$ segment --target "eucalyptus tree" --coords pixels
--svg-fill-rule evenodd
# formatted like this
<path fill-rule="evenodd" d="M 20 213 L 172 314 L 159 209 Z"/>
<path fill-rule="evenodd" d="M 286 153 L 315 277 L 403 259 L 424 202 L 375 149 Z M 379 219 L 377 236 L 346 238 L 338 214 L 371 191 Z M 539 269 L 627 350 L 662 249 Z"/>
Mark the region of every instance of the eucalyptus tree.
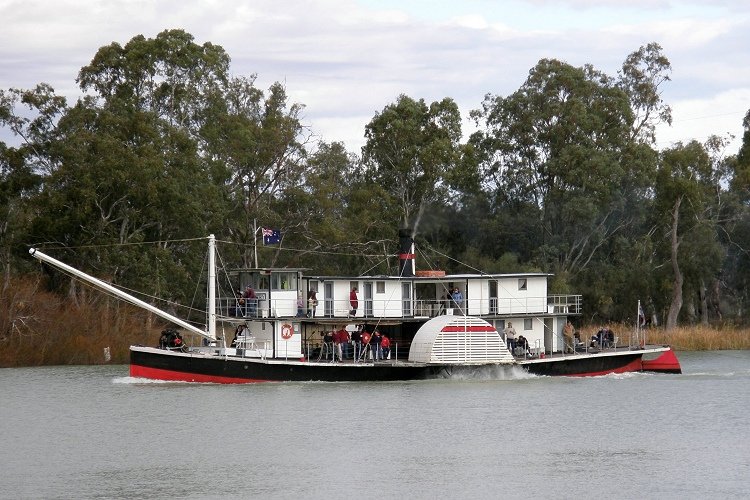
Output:
<path fill-rule="evenodd" d="M 58 118 L 66 112 L 67 106 L 65 98 L 55 94 L 54 89 L 46 84 L 40 84 L 31 90 L 16 89 L 0 90 L 0 129 L 6 130 L 15 140 L 15 145 L 10 146 L 0 141 L 0 248 L 5 287 L 15 265 L 14 252 L 17 258 L 26 260 L 25 245 L 28 241 L 27 237 L 29 224 L 34 212 L 34 208 L 30 201 L 42 184 L 44 176 L 53 167 L 49 158 L 49 150 L 55 139 L 55 130 Z"/>
<path fill-rule="evenodd" d="M 306 182 L 305 144 L 310 139 L 300 119 L 303 108 L 302 104 L 290 103 L 285 87 L 278 82 L 271 85 L 267 93 L 255 87 L 253 76 L 232 78 L 226 86 L 210 97 L 209 104 L 204 110 L 203 125 L 200 130 L 201 149 L 215 177 L 222 180 L 230 214 L 226 222 L 227 231 L 235 241 L 245 244 L 244 265 L 251 265 L 251 247 L 257 242 L 254 230 L 256 219 L 262 225 L 286 222 L 275 220 L 273 205 L 284 195 L 284 191 Z"/>
<path fill-rule="evenodd" d="M 615 85 L 613 80 L 589 65 L 578 68 L 556 60 L 544 59 L 535 66 L 520 89 L 507 97 L 487 95 L 481 110 L 471 113 L 478 125 L 485 128 L 472 135 L 471 141 L 482 155 L 480 165 L 485 189 L 495 195 L 497 207 L 536 207 L 537 219 L 529 222 L 526 230 L 537 232 L 539 244 L 538 262 L 546 269 L 575 273 L 586 267 L 599 247 L 624 224 L 619 214 L 623 201 L 619 188 L 627 174 L 621 158 L 628 147 L 633 116 L 627 94 Z"/>
<path fill-rule="evenodd" d="M 694 140 L 687 144 L 679 144 L 662 152 L 656 179 L 654 215 L 658 227 L 662 229 L 665 257 L 669 263 L 668 272 L 660 274 L 671 279 L 668 289 L 671 293 L 665 327 L 670 330 L 676 326 L 684 303 L 684 285 L 692 281 L 692 289 L 698 291 L 706 280 L 719 275 L 724 254 L 717 240 L 717 213 L 720 209 L 716 200 L 720 196 L 721 184 L 720 170 L 703 145 Z"/>
<path fill-rule="evenodd" d="M 403 228 L 417 228 L 422 211 L 428 203 L 435 202 L 445 198 L 447 191 L 447 180 L 460 162 L 461 117 L 456 103 L 448 97 L 428 105 L 423 99 L 415 100 L 405 95 L 400 95 L 395 103 L 388 105 L 369 122 L 365 130 L 366 143 L 362 150 L 364 163 L 369 181 L 381 188 L 387 204 L 382 207 L 382 217 L 391 217 L 394 213 L 401 221 L 395 220 Z"/>

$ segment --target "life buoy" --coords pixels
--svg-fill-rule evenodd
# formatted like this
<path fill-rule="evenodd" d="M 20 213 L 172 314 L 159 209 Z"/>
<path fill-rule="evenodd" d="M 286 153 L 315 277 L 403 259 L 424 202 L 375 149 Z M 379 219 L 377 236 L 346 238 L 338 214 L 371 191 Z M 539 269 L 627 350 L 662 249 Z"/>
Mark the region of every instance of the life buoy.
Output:
<path fill-rule="evenodd" d="M 281 337 L 286 340 L 290 339 L 293 335 L 293 330 L 292 325 L 288 324 L 283 324 L 281 327 Z"/>

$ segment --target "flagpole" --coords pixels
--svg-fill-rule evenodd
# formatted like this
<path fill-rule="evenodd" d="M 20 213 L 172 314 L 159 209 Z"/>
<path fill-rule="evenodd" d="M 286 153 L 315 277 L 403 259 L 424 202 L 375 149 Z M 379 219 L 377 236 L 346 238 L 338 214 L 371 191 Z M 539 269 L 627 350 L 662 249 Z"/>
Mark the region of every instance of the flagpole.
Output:
<path fill-rule="evenodd" d="M 253 235 L 254 233 L 254 261 L 255 267 L 257 270 L 258 266 L 257 244 L 257 219 L 254 219 L 254 224 L 253 229 L 254 227 Z"/>

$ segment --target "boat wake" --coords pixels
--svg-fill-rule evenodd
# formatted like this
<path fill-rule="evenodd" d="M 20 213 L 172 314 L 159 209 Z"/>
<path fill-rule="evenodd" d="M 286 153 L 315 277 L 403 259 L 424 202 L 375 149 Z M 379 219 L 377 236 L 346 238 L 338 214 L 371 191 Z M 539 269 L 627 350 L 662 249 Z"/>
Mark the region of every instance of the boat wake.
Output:
<path fill-rule="evenodd" d="M 445 377 L 452 380 L 518 380 L 539 378 L 539 376 L 528 372 L 522 368 L 517 366 L 487 365 L 489 366 L 481 366 L 469 367 L 465 366 L 457 367 L 449 373 Z"/>

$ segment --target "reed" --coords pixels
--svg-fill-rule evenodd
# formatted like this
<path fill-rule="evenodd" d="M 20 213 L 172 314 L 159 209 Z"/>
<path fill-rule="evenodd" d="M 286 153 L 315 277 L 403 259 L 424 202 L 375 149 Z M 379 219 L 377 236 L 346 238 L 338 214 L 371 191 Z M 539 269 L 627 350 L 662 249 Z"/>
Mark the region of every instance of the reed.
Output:
<path fill-rule="evenodd" d="M 698 325 L 678 327 L 668 331 L 660 327 L 644 329 L 646 342 L 650 344 L 662 344 L 671 345 L 676 351 L 726 350 L 750 350 L 750 329 L 733 326 L 724 326 L 718 327 Z M 613 330 L 620 339 L 620 345 L 626 345 L 634 331 L 633 325 L 619 324 L 605 325 Z M 582 338 L 588 339 L 597 332 L 601 325 L 595 326 L 585 326 L 581 328 Z"/>

